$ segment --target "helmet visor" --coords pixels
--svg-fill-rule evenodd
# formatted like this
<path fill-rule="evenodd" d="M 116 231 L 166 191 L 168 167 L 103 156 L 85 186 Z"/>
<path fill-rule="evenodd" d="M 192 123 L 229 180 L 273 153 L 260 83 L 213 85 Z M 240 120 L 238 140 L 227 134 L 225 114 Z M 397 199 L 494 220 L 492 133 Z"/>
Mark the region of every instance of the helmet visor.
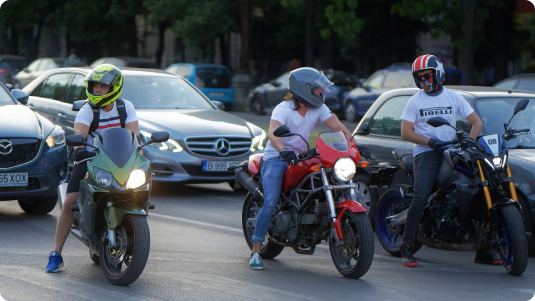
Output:
<path fill-rule="evenodd" d="M 320 71 L 318 77 L 317 76 L 314 80 L 311 88 L 324 88 L 328 87 L 333 86 L 333 83 L 324 75 L 323 71 Z"/>
<path fill-rule="evenodd" d="M 87 81 L 97 82 L 100 83 L 107 85 L 112 85 L 113 80 L 118 76 L 117 72 L 113 72 L 116 70 L 105 70 L 107 71 L 101 73 L 94 71 L 87 75 L 85 79 Z"/>

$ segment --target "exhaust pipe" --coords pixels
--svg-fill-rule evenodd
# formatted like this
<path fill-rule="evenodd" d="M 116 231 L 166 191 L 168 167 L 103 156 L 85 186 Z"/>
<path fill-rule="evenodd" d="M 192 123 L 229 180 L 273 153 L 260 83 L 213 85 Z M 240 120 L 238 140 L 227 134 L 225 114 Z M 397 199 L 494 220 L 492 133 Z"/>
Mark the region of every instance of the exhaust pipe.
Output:
<path fill-rule="evenodd" d="M 63 183 L 59 185 L 57 189 L 58 198 L 58 202 L 60 206 L 60 209 L 62 209 L 66 198 L 66 192 L 68 184 L 69 183 Z"/>
<path fill-rule="evenodd" d="M 236 180 L 244 187 L 255 197 L 259 197 L 263 199 L 264 199 L 264 196 L 261 190 L 261 188 L 258 182 L 253 179 L 249 173 L 244 170 L 244 169 L 241 168 L 236 170 L 235 175 Z"/>

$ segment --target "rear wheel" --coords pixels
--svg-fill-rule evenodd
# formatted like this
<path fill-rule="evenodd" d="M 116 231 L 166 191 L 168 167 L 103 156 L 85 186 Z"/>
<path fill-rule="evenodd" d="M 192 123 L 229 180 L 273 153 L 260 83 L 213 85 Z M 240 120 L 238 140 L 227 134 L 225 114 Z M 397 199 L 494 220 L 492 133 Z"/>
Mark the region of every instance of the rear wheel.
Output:
<path fill-rule="evenodd" d="M 242 211 L 242 226 L 245 239 L 248 246 L 252 250 L 253 246 L 253 242 L 252 237 L 254 233 L 255 228 L 254 224 L 249 225 L 248 220 L 250 218 L 256 218 L 258 215 L 258 213 L 263 204 L 263 200 L 254 197 L 249 193 L 246 197 L 244 203 Z M 265 259 L 272 259 L 278 256 L 282 251 L 284 247 L 273 243 L 268 241 L 266 236 L 266 238 L 262 244 L 260 256 Z"/>
<path fill-rule="evenodd" d="M 344 277 L 356 279 L 361 277 L 366 274 L 370 267 L 373 259 L 374 249 L 374 245 L 373 232 L 370 224 L 368 218 L 365 213 L 354 213 L 347 210 L 337 219 L 340 219 L 343 236 L 343 240 L 336 240 L 332 235 L 329 239 L 329 245 L 331 257 L 336 268 Z"/>
<path fill-rule="evenodd" d="M 381 197 L 376 208 L 376 232 L 380 243 L 385 250 L 392 255 L 397 257 L 401 256 L 400 246 L 403 242 L 404 225 L 391 225 L 385 223 L 385 218 L 391 216 L 395 215 L 409 208 L 410 200 L 404 199 L 398 188 L 389 188 Z M 413 253 L 416 253 L 421 248 L 422 244 L 414 240 Z"/>
<path fill-rule="evenodd" d="M 52 211 L 55 207 L 57 202 L 57 198 L 47 198 L 49 199 L 35 200 L 18 200 L 19 205 L 24 212 L 28 214 L 46 214 Z"/>
<path fill-rule="evenodd" d="M 497 213 L 498 217 L 497 226 L 498 233 L 500 240 L 499 251 L 503 266 L 509 274 L 516 276 L 523 274 L 527 266 L 528 260 L 528 247 L 527 238 L 521 216 L 515 206 L 509 205 L 499 208 Z"/>
<path fill-rule="evenodd" d="M 100 244 L 100 258 L 102 271 L 109 282 L 115 285 L 125 286 L 134 282 L 141 274 L 145 266 L 148 259 L 150 247 L 150 234 L 146 216 L 130 215 L 126 215 L 123 219 L 122 223 L 115 229 L 115 247 L 110 246 L 108 239 L 108 229 L 104 228 L 102 232 Z"/>
<path fill-rule="evenodd" d="M 344 112 L 344 116 L 347 121 L 354 122 L 358 121 L 358 115 L 356 107 L 350 100 L 346 105 Z"/>

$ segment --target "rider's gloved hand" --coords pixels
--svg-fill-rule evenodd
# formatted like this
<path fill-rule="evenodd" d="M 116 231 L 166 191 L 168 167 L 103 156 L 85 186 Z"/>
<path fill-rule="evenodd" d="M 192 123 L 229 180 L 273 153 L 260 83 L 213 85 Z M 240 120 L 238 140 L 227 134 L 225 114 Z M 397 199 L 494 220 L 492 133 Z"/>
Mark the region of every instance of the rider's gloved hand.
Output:
<path fill-rule="evenodd" d="M 93 156 L 91 152 L 87 151 L 84 147 L 80 147 L 80 148 L 75 149 L 74 153 L 75 157 L 75 161 L 80 161 L 89 158 Z"/>
<path fill-rule="evenodd" d="M 428 146 L 429 146 L 435 150 L 437 152 L 442 153 L 445 151 L 441 148 L 443 147 L 437 144 L 444 142 L 443 141 L 433 138 L 431 138 L 428 142 Z"/>
<path fill-rule="evenodd" d="M 361 156 L 361 157 L 368 158 L 372 158 L 372 155 L 369 149 L 366 147 L 360 144 L 355 144 Z"/>
<path fill-rule="evenodd" d="M 282 159 L 289 165 L 295 166 L 294 165 L 299 163 L 299 160 L 295 152 L 286 148 L 284 148 L 280 150 L 279 154 Z"/>

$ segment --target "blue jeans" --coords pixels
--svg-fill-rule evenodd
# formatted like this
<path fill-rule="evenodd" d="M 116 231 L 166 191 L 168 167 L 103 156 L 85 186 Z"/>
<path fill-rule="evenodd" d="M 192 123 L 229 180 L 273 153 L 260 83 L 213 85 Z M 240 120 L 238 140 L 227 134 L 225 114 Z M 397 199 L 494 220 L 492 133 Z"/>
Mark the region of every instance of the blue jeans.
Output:
<path fill-rule="evenodd" d="M 252 238 L 253 242 L 264 242 L 266 233 L 267 233 L 274 211 L 280 198 L 285 172 L 287 168 L 286 162 L 279 156 L 264 160 L 261 171 L 261 175 L 263 187 L 264 199 L 264 203 L 257 216 L 254 234 Z"/>

